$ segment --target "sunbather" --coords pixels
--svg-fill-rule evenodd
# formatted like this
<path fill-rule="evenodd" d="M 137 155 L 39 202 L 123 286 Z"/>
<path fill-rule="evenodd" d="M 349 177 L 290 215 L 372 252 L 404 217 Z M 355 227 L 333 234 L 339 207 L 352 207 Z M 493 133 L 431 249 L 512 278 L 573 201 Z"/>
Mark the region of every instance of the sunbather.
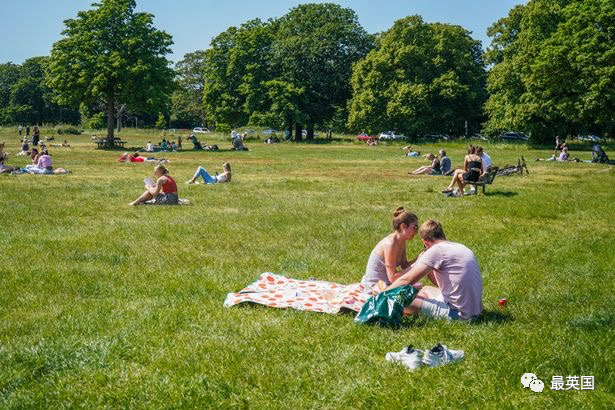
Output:
<path fill-rule="evenodd" d="M 126 152 L 118 159 L 118 162 L 152 162 L 165 163 L 169 161 L 161 157 L 160 159 L 152 157 L 144 157 L 140 156 L 138 152 L 132 153 L 134 154 L 128 154 L 130 153 Z"/>
<path fill-rule="evenodd" d="M 440 161 L 434 154 L 430 153 L 426 155 L 426 159 L 432 161 L 429 166 L 422 166 L 414 171 L 408 173 L 414 175 L 424 174 L 435 175 L 441 175 L 441 168 Z"/>
<path fill-rule="evenodd" d="M 154 175 L 157 179 L 154 185 L 146 185 L 146 190 L 139 198 L 128 204 L 132 206 L 143 204 L 153 199 L 155 204 L 160 205 L 177 205 L 179 202 L 178 191 L 176 183 L 169 173 L 166 167 L 162 165 L 157 165 L 154 169 Z"/>
<path fill-rule="evenodd" d="M 222 183 L 231 182 L 232 175 L 231 172 L 231 167 L 228 162 L 224 162 L 222 165 L 224 172 L 215 176 L 211 176 L 204 167 L 200 166 L 197 169 L 194 175 L 190 180 L 185 183 L 190 184 L 194 184 L 198 183 L 197 180 L 200 176 L 203 179 L 204 183 L 209 184 Z"/>

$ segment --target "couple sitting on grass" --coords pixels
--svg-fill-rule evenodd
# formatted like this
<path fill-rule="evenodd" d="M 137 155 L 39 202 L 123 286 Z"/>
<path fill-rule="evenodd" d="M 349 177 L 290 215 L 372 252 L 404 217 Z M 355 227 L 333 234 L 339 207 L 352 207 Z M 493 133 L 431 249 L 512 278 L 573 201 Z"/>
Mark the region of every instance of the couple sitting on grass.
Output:
<path fill-rule="evenodd" d="M 473 252 L 464 245 L 447 240 L 440 223 L 434 220 L 427 220 L 418 229 L 418 217 L 400 207 L 393 214 L 393 232 L 378 243 L 370 254 L 362 284 L 375 293 L 407 285 L 412 285 L 420 290 L 416 298 L 403 313 L 410 315 L 423 315 L 431 318 L 466 321 L 474 321 L 482 311 L 482 278 L 478 263 Z M 425 248 L 414 260 L 408 261 L 406 254 L 406 242 L 414 238 L 417 228 Z M 426 276 L 435 286 L 423 286 L 417 282 Z"/>
<path fill-rule="evenodd" d="M 150 203 L 158 205 L 179 205 L 179 199 L 177 185 L 174 179 L 170 176 L 167 168 L 162 165 L 157 165 L 154 169 L 155 182 L 149 178 L 145 180 L 146 191 L 138 198 L 128 205 L 134 206 Z M 225 162 L 223 164 L 224 173 L 213 177 L 208 174 L 204 167 L 199 166 L 192 179 L 186 183 L 195 184 L 198 177 L 202 177 L 204 182 L 208 184 L 230 182 L 231 180 L 231 169 L 229 163 Z"/>

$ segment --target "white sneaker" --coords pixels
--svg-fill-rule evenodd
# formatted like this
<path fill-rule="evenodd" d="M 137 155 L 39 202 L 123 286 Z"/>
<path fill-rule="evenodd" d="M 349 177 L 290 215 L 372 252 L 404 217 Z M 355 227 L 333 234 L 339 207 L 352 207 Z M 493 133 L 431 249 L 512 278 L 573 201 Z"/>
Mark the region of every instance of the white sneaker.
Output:
<path fill-rule="evenodd" d="M 451 350 L 447 348 L 448 347 L 439 343 L 430 350 L 426 350 L 423 357 L 423 362 L 426 366 L 430 367 L 434 367 L 445 364 L 457 361 L 462 360 L 464 356 L 464 351 L 460 350 Z"/>
<path fill-rule="evenodd" d="M 385 357 L 386 360 L 392 362 L 396 363 L 400 363 L 407 367 L 410 370 L 415 370 L 423 365 L 423 353 L 420 351 L 415 349 L 411 346 L 408 346 L 399 352 L 388 352 Z"/>

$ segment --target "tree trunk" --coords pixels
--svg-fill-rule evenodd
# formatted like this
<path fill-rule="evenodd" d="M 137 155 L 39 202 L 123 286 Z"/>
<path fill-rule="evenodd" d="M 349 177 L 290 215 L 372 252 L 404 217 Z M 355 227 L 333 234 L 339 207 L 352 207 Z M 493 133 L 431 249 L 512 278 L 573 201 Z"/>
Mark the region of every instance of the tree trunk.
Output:
<path fill-rule="evenodd" d="M 310 120 L 307 125 L 307 131 L 306 140 L 311 141 L 313 141 L 314 137 L 314 128 L 312 123 Z"/>
<path fill-rule="evenodd" d="M 295 141 L 299 142 L 302 141 L 302 125 L 301 125 L 297 123 L 295 126 Z"/>
<path fill-rule="evenodd" d="M 113 93 L 109 93 L 107 100 L 107 115 L 108 119 L 107 126 L 107 147 L 112 148 L 114 145 L 114 130 L 115 108 L 115 102 Z"/>

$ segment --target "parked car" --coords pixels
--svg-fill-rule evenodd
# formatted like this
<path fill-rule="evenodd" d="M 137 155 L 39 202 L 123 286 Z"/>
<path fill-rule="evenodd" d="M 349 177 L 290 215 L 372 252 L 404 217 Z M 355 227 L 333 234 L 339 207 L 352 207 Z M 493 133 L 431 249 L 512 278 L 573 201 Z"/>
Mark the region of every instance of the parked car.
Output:
<path fill-rule="evenodd" d="M 430 140 L 436 140 L 434 141 L 441 140 L 448 140 L 452 138 L 447 134 L 443 133 L 438 133 L 440 134 L 428 134 L 423 138 Z"/>
<path fill-rule="evenodd" d="M 361 133 L 356 136 L 357 140 L 364 142 L 370 140 L 375 140 L 379 138 L 376 136 L 370 136 L 364 133 Z"/>
<path fill-rule="evenodd" d="M 469 139 L 470 139 L 482 141 L 488 141 L 488 138 L 479 133 L 476 133 L 469 137 Z"/>
<path fill-rule="evenodd" d="M 523 133 L 521 132 L 514 132 L 510 131 L 508 132 L 504 132 L 500 137 L 505 140 L 515 140 L 528 141 L 529 137 Z"/>
<path fill-rule="evenodd" d="M 262 131 L 263 134 L 268 135 L 274 134 L 278 132 L 277 130 L 273 129 L 264 129 L 266 130 Z"/>
<path fill-rule="evenodd" d="M 191 131 L 194 133 L 210 133 L 210 130 L 206 128 L 202 127 L 196 127 Z"/>
<path fill-rule="evenodd" d="M 383 131 L 379 136 L 379 140 L 386 141 L 400 141 L 405 140 L 408 138 L 407 137 L 401 134 L 396 134 L 392 131 Z"/>
<path fill-rule="evenodd" d="M 601 143 L 603 139 L 604 138 L 594 135 L 586 135 L 582 136 L 577 136 L 577 140 L 584 141 L 588 141 L 596 143 Z"/>

